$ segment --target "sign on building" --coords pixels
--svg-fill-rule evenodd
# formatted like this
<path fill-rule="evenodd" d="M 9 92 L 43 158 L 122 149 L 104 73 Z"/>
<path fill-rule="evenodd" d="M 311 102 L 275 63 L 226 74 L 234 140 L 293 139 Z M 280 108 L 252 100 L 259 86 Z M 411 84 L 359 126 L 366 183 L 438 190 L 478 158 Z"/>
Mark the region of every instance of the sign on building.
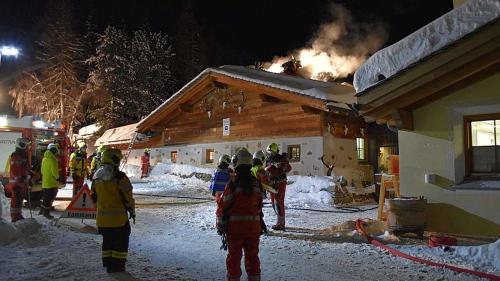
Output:
<path fill-rule="evenodd" d="M 223 136 L 229 136 L 230 134 L 230 118 L 227 118 L 223 119 Z"/>

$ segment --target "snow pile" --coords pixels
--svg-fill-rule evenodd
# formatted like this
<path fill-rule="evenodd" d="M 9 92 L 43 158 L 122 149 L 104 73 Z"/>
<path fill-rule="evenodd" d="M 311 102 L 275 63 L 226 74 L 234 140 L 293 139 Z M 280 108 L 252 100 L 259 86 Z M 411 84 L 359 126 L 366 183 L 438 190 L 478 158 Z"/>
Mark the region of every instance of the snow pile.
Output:
<path fill-rule="evenodd" d="M 475 246 L 463 247 L 465 246 L 454 247 L 455 249 L 454 256 L 464 258 L 464 259 L 472 262 L 477 265 L 484 267 L 492 266 L 496 268 L 496 270 L 500 272 L 500 239 L 495 242 L 490 244 Z"/>
<path fill-rule="evenodd" d="M 287 186 L 285 203 L 290 207 L 330 207 L 333 205 L 332 200 L 332 196 L 329 192 L 322 190 L 328 188 L 332 184 L 331 177 L 295 176 L 289 176 L 288 180 L 294 183 Z"/>
<path fill-rule="evenodd" d="M 128 177 L 131 178 L 140 178 L 141 174 L 141 167 L 138 165 L 131 164 L 127 164 L 123 167 L 122 171 L 127 174 Z"/>
<path fill-rule="evenodd" d="M 390 77 L 420 60 L 461 38 L 500 16 L 500 2 L 497 0 L 472 0 L 466 2 L 462 5 L 430 23 L 422 28 L 396 43 L 386 48 L 379 51 L 372 56 L 355 72 L 354 79 L 354 87 L 358 93 L 363 91 L 381 81 L 379 76 L 383 75 L 386 79 Z"/>
<path fill-rule="evenodd" d="M 167 164 L 163 163 L 159 163 L 154 166 L 149 176 L 157 176 L 167 174 L 173 174 L 183 176 L 189 176 L 195 173 L 206 174 L 211 175 L 214 171 L 214 169 L 197 167 L 195 166 L 169 163 Z"/>
<path fill-rule="evenodd" d="M 2 246 L 7 245 L 16 241 L 21 238 L 28 237 L 39 232 L 41 225 L 34 219 L 29 219 L 21 220 L 15 223 L 10 223 L 0 217 L 0 245 Z"/>
<path fill-rule="evenodd" d="M 10 219 L 10 215 L 9 214 L 10 210 L 9 209 L 10 203 L 8 199 L 7 199 L 5 195 L 4 187 L 0 182 L 0 218 Z"/>
<path fill-rule="evenodd" d="M 500 240 L 493 243 L 477 246 L 473 246 L 437 247 L 431 248 L 425 245 L 421 246 L 407 245 L 389 245 L 392 247 L 400 250 L 410 255 L 431 260 L 437 262 L 449 264 L 470 269 L 473 269 L 485 272 L 490 272 L 496 274 L 500 274 Z"/>

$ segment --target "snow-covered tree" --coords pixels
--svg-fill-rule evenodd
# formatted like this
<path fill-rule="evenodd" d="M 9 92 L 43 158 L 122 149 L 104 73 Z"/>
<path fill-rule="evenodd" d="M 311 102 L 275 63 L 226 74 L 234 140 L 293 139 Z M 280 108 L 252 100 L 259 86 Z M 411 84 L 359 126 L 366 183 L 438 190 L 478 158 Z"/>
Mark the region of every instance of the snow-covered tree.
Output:
<path fill-rule="evenodd" d="M 38 114 L 50 120 L 59 119 L 71 129 L 75 124 L 83 94 L 80 73 L 83 63 L 83 44 L 81 39 L 74 30 L 71 3 L 67 0 L 49 2 L 49 7 L 45 16 L 45 26 L 38 43 L 38 54 L 37 58 L 43 67 L 34 72 L 26 73 L 18 82 L 17 87 L 10 92 L 14 99 L 15 109 L 21 114 L 26 111 L 32 114 Z M 38 103 L 32 101 L 43 101 Z"/>
<path fill-rule="evenodd" d="M 91 70 L 88 82 L 91 88 L 99 89 L 108 94 L 101 108 L 95 111 L 97 121 L 107 127 L 125 124 L 138 121 L 143 117 L 147 115 L 175 92 L 172 65 L 173 55 L 168 36 L 146 30 L 139 30 L 129 37 L 125 31 L 112 26 L 108 26 L 101 37 L 95 55 L 88 60 Z"/>

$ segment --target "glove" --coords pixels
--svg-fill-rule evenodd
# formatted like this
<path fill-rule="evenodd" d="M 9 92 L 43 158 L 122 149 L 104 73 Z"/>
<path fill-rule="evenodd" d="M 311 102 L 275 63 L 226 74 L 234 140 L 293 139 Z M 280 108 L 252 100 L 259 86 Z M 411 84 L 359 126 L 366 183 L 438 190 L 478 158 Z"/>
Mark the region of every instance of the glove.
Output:
<path fill-rule="evenodd" d="M 73 179 L 77 177 L 76 173 L 72 173 L 71 176 Z"/>
<path fill-rule="evenodd" d="M 221 223 L 217 223 L 217 234 L 219 235 L 223 235 L 225 232 L 225 224 Z"/>
<path fill-rule="evenodd" d="M 129 216 L 130 217 L 128 218 L 133 220 L 133 224 L 135 224 L 135 220 L 136 216 L 135 211 L 132 209 L 128 209 Z"/>

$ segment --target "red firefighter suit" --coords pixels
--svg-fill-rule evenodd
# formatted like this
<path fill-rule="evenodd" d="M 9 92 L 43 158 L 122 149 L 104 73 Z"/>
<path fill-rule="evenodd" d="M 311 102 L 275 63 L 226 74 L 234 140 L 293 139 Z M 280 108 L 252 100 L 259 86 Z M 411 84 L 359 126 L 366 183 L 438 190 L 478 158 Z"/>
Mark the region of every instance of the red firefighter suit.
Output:
<path fill-rule="evenodd" d="M 283 230 L 285 227 L 285 197 L 287 177 L 286 174 L 291 171 L 291 167 L 287 159 L 286 155 L 277 153 L 272 155 L 268 161 L 266 169 L 271 175 L 272 186 L 278 193 L 271 193 L 270 195 L 273 207 L 277 214 L 277 223 L 271 228 L 278 230 Z"/>
<path fill-rule="evenodd" d="M 26 195 L 28 191 L 29 181 L 29 170 L 28 155 L 26 151 L 20 149 L 16 149 L 16 151 L 12 153 L 8 160 L 9 182 L 8 188 L 11 193 L 11 218 L 12 222 L 24 219 L 22 215 L 22 205 L 23 199 Z"/>
<path fill-rule="evenodd" d="M 249 174 L 247 190 L 245 190 L 239 179 L 238 175 L 228 183 L 222 196 L 217 201 L 217 216 L 218 228 L 224 227 L 227 238 L 228 255 L 226 259 L 227 273 L 228 280 L 239 280 L 242 272 L 240 267 L 243 249 L 245 255 L 245 268 L 248 275 L 248 280 L 260 280 L 260 261 L 258 256 L 259 250 L 259 241 L 262 230 L 261 222 L 262 218 L 262 208 L 263 190 L 258 180 L 254 178 Z"/>
<path fill-rule="evenodd" d="M 150 161 L 150 156 L 149 152 L 145 152 L 141 157 L 141 178 L 147 177 L 149 175 Z"/>

